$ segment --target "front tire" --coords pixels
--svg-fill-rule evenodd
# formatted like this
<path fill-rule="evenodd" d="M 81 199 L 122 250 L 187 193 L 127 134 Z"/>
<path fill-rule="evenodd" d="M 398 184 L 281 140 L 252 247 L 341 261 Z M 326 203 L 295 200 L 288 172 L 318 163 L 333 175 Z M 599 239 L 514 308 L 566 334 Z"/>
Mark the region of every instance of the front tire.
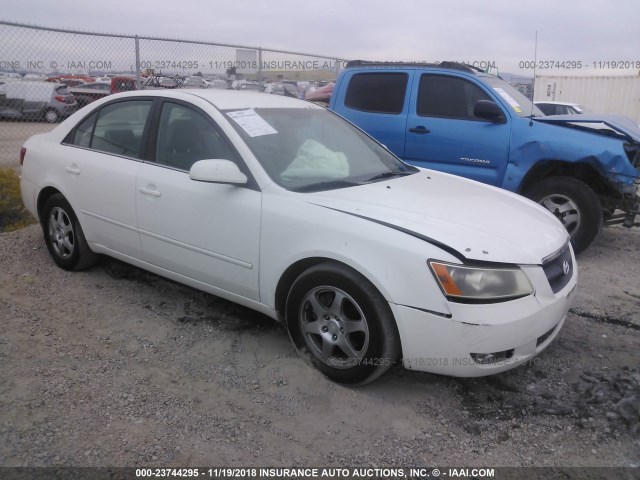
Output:
<path fill-rule="evenodd" d="M 42 226 L 46 245 L 51 256 L 58 266 L 68 271 L 85 269 L 95 264 L 99 257 L 89 248 L 82 229 L 74 212 L 70 205 L 63 195 L 55 194 L 48 198 L 44 205 Z"/>
<path fill-rule="evenodd" d="M 302 273 L 291 287 L 286 303 L 286 322 L 292 341 L 300 353 L 315 367 L 333 381 L 348 384 L 362 384 L 370 382 L 390 368 L 400 355 L 400 341 L 394 318 L 388 303 L 371 282 L 358 273 L 343 265 L 326 262 L 317 265 Z"/>
<path fill-rule="evenodd" d="M 603 216 L 602 207 L 599 199 L 593 190 L 588 185 L 581 181 L 573 178 L 560 176 L 548 178 L 536 184 L 525 192 L 525 196 L 547 208 L 561 221 L 570 235 L 573 246 L 576 253 L 583 252 L 598 236 L 603 226 Z"/>

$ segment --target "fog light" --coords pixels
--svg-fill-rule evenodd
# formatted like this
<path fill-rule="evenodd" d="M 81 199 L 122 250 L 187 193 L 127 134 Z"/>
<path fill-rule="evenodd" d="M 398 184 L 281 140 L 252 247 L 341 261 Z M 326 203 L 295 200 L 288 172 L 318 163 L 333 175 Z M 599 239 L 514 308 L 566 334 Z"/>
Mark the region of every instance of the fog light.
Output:
<path fill-rule="evenodd" d="M 514 349 L 504 351 L 500 352 L 488 353 L 471 353 L 470 355 L 474 362 L 482 365 L 495 364 L 513 357 Z"/>

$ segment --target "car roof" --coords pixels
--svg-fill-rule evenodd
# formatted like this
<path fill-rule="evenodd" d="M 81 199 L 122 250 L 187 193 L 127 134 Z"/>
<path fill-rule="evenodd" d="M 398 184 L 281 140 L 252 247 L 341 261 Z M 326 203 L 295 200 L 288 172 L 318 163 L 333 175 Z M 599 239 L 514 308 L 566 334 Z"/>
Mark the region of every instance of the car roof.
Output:
<path fill-rule="evenodd" d="M 546 104 L 559 105 L 576 106 L 580 106 L 580 104 L 572 102 L 552 101 L 541 100 L 537 101 L 534 101 L 534 104 Z"/>
<path fill-rule="evenodd" d="M 248 108 L 322 108 L 310 102 L 293 98 L 252 91 L 242 91 L 215 89 L 168 89 L 166 90 L 140 90 L 117 94 L 121 96 L 155 96 L 187 100 L 189 96 L 195 96 L 203 99 L 210 103 L 220 110 L 228 110 Z"/>
<path fill-rule="evenodd" d="M 471 74 L 481 76 L 497 77 L 496 75 L 490 74 L 479 68 L 465 63 L 450 61 L 443 61 L 438 63 L 420 62 L 395 62 L 377 61 L 353 60 L 346 63 L 346 68 L 351 69 L 381 69 L 388 68 L 419 69 L 440 69 L 460 71 Z"/>

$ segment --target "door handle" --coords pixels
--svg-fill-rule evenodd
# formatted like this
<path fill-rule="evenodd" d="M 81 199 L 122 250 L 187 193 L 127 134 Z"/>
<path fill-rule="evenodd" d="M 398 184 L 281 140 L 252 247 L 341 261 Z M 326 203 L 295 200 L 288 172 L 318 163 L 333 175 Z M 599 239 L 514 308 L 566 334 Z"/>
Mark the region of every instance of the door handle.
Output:
<path fill-rule="evenodd" d="M 151 188 L 140 187 L 139 190 L 142 194 L 143 194 L 155 197 L 159 197 L 161 196 L 161 192 L 158 191 Z"/>
<path fill-rule="evenodd" d="M 411 128 L 410 127 L 409 132 L 419 134 L 423 134 L 430 133 L 430 130 L 427 129 L 423 126 L 416 126 L 418 127 Z"/>
<path fill-rule="evenodd" d="M 65 170 L 69 173 L 77 175 L 81 173 L 80 169 L 78 169 L 75 165 L 73 166 L 69 166 L 65 167 Z"/>

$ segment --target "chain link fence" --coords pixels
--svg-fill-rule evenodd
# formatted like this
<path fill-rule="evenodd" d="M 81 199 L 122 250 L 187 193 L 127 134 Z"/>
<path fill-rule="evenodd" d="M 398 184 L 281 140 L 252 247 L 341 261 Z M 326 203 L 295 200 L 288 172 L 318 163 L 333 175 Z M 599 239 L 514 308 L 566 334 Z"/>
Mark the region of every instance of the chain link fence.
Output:
<path fill-rule="evenodd" d="M 0 36 L 3 40 L 0 46 L 0 166 L 18 166 L 20 145 L 33 134 L 49 131 L 60 121 L 78 109 L 99 98 L 126 90 L 166 88 L 211 88 L 249 90 L 300 97 L 334 81 L 347 60 L 318 55 L 212 42 L 67 30 L 0 21 Z"/>

